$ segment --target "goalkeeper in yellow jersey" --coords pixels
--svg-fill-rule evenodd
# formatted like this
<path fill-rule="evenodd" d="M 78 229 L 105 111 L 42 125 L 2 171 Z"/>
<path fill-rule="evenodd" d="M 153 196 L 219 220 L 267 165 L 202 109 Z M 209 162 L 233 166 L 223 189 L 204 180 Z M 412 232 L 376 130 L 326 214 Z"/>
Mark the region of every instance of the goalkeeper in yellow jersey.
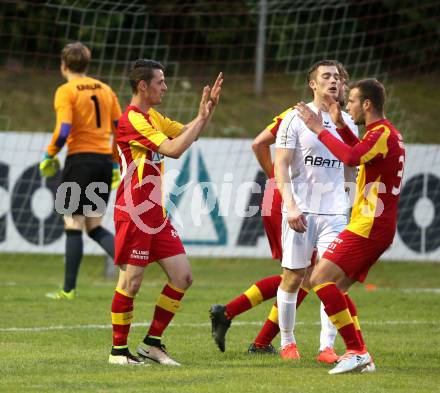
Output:
<path fill-rule="evenodd" d="M 118 187 L 120 176 L 116 146 L 113 138 L 121 112 L 117 97 L 110 87 L 102 82 L 86 75 L 91 56 L 90 50 L 81 42 L 69 43 L 63 50 L 61 57 L 61 74 L 68 81 L 57 89 L 54 101 L 56 116 L 56 126 L 53 136 L 40 164 L 40 173 L 43 178 L 55 175 L 60 165 L 56 155 L 67 143 L 67 156 L 62 173 L 62 191 L 56 195 L 65 195 L 65 199 L 56 201 L 57 211 L 63 212 L 66 238 L 64 287 L 59 291 L 46 294 L 47 297 L 55 299 L 75 299 L 76 282 L 83 253 L 82 231 L 85 229 L 89 237 L 98 243 L 109 256 L 114 257 L 114 235 L 101 226 L 102 219 L 109 197 L 110 189 Z"/>

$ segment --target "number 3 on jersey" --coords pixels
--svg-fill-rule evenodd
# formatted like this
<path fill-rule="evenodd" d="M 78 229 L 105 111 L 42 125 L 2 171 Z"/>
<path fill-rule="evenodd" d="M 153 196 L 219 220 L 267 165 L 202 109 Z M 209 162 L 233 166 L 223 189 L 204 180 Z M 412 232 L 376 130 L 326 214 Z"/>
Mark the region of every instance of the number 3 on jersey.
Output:
<path fill-rule="evenodd" d="M 399 163 L 401 163 L 401 169 L 397 172 L 397 176 L 399 179 L 399 183 L 398 187 L 393 186 L 392 193 L 394 195 L 399 195 L 402 183 L 402 179 L 403 173 L 404 163 L 405 159 L 403 155 L 399 156 Z"/>
<path fill-rule="evenodd" d="M 93 101 L 95 108 L 96 120 L 96 124 L 97 128 L 99 128 L 101 127 L 101 123 L 100 108 L 98 99 L 96 95 L 92 95 L 91 98 L 92 102 Z"/>

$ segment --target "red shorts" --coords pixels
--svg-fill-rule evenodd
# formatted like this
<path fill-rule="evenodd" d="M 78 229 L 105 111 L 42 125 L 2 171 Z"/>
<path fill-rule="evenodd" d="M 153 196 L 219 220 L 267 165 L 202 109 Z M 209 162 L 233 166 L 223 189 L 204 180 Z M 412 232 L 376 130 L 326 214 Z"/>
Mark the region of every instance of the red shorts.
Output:
<path fill-rule="evenodd" d="M 282 260 L 281 228 L 281 214 L 276 214 L 274 213 L 270 216 L 262 216 L 262 218 L 266 234 L 268 239 L 272 254 L 272 258 L 278 260 Z"/>
<path fill-rule="evenodd" d="M 393 240 L 374 240 L 360 236 L 350 231 L 345 229 L 337 236 L 324 253 L 323 258 L 327 259 L 339 266 L 345 273 L 348 277 L 359 282 L 363 282 L 367 276 L 369 270 L 391 244 Z"/>
<path fill-rule="evenodd" d="M 272 254 L 272 258 L 278 260 L 282 260 L 282 246 L 281 239 L 282 217 L 281 212 L 282 198 L 276 186 L 274 179 L 269 179 L 267 183 L 263 197 L 262 206 L 262 218 L 266 234 L 268 239 Z"/>
<path fill-rule="evenodd" d="M 115 221 L 115 265 L 126 264 L 141 266 L 145 266 L 152 262 L 180 254 L 185 254 L 185 250 L 177 232 L 168 219 L 165 225 L 158 233 L 152 234 L 146 233 L 140 229 L 131 221 Z"/>

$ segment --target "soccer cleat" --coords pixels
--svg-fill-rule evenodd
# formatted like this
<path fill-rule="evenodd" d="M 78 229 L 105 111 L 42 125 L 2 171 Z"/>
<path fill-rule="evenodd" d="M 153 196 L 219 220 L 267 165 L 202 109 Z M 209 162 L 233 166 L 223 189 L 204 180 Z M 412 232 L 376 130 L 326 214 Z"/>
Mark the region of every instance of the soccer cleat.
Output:
<path fill-rule="evenodd" d="M 58 290 L 60 291 L 46 293 L 46 297 L 51 299 L 58 300 L 71 300 L 75 299 L 76 295 L 76 293 L 75 289 L 70 290 L 72 291 L 67 292 L 63 290 Z"/>
<path fill-rule="evenodd" d="M 363 373 L 372 373 L 376 371 L 376 367 L 373 359 L 371 356 L 371 361 L 366 366 L 362 368 L 360 372 Z"/>
<path fill-rule="evenodd" d="M 128 348 L 124 348 L 120 349 L 112 348 L 111 353 L 109 357 L 109 364 L 122 365 L 146 365 L 146 364 L 142 362 L 142 360 L 137 357 L 133 355 L 129 352 Z"/>
<path fill-rule="evenodd" d="M 212 331 L 212 335 L 217 345 L 221 352 L 225 352 L 225 336 L 227 331 L 231 325 L 231 320 L 227 319 L 226 314 L 226 307 L 222 305 L 216 304 L 218 305 L 212 305 L 209 312 L 210 312 L 211 323 Z"/>
<path fill-rule="evenodd" d="M 330 347 L 326 347 L 323 351 L 320 351 L 320 352 L 316 359 L 319 362 L 323 363 L 332 364 L 338 361 L 340 357 L 335 353 L 334 348 Z"/>
<path fill-rule="evenodd" d="M 262 345 L 257 344 L 255 343 L 251 343 L 249 347 L 247 352 L 250 354 L 273 354 L 273 355 L 277 354 L 277 352 L 275 348 L 274 348 L 272 344 Z"/>
<path fill-rule="evenodd" d="M 275 355 L 278 353 L 277 351 L 272 344 L 268 344 L 262 345 L 253 343 L 249 345 L 248 352 L 248 353 L 252 355 L 259 354 L 266 355 L 264 354 L 271 355 Z"/>
<path fill-rule="evenodd" d="M 147 345 L 142 342 L 137 348 L 137 352 L 140 357 L 144 359 L 148 359 L 160 364 L 164 365 L 173 366 L 181 366 L 181 364 L 171 358 L 167 353 L 165 345 L 161 344 L 158 346 L 153 346 Z"/>
<path fill-rule="evenodd" d="M 329 371 L 329 374 L 339 374 L 348 372 L 353 371 L 361 371 L 373 361 L 370 355 L 367 351 L 348 351 L 340 358 L 338 364 L 334 368 Z"/>
<path fill-rule="evenodd" d="M 281 348 L 280 353 L 281 358 L 285 360 L 298 360 L 300 359 L 300 355 L 297 349 L 297 347 L 296 343 L 291 343 L 285 346 L 286 347 Z"/>

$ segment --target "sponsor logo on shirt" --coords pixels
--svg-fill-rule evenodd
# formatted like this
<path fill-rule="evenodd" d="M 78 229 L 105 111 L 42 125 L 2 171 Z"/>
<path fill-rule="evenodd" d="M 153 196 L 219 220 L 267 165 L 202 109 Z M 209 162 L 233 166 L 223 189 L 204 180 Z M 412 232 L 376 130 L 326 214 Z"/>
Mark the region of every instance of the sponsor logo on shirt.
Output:
<path fill-rule="evenodd" d="M 341 168 L 342 164 L 342 162 L 336 159 L 330 159 L 318 156 L 313 156 L 309 155 L 305 157 L 304 161 L 304 165 L 331 168 Z"/>

